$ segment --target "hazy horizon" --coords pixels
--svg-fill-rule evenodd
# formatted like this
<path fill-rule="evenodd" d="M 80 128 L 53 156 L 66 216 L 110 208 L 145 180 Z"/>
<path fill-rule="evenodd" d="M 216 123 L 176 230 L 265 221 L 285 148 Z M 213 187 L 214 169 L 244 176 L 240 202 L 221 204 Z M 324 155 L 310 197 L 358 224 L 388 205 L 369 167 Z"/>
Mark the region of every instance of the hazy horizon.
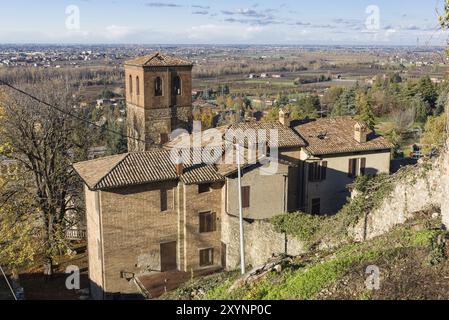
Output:
<path fill-rule="evenodd" d="M 0 21 L 0 44 L 92 44 L 181 45 L 309 45 L 353 46 L 364 45 L 393 46 L 444 46 L 449 33 L 439 30 L 437 12 L 442 10 L 443 1 L 413 0 L 406 3 L 386 0 L 368 1 L 344 0 L 340 1 L 322 0 L 312 2 L 287 0 L 280 2 L 272 0 L 248 1 L 209 1 L 205 0 L 187 1 L 174 0 L 164 1 L 140 0 L 121 1 L 115 0 L 80 0 L 66 1 L 46 0 L 35 2 L 20 0 L 12 2 L 1 0 L 3 17 Z"/>

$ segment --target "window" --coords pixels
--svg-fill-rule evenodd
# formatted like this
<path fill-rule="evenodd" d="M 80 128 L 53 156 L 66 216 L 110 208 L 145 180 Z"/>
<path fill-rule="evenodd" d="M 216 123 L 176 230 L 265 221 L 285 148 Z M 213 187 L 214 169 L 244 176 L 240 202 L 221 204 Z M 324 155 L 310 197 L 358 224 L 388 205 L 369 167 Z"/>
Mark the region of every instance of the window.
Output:
<path fill-rule="evenodd" d="M 136 95 L 140 95 L 140 85 L 139 78 L 137 75 L 136 80 Z"/>
<path fill-rule="evenodd" d="M 212 232 L 216 231 L 216 213 L 208 212 L 204 212 L 199 214 L 199 232 L 201 233 L 205 233 Z"/>
<path fill-rule="evenodd" d="M 361 158 L 359 159 L 351 159 L 349 160 L 348 171 L 348 177 L 353 178 L 354 178 L 360 175 L 365 175 L 366 173 L 366 158 Z"/>
<path fill-rule="evenodd" d="M 213 255 L 214 251 L 213 248 L 208 248 L 210 249 L 203 249 L 199 251 L 200 259 L 200 266 L 208 266 L 213 265 Z"/>
<path fill-rule="evenodd" d="M 198 193 L 206 193 L 211 191 L 211 185 L 209 184 L 199 184 L 198 187 Z"/>
<path fill-rule="evenodd" d="M 320 198 L 314 198 L 316 199 L 312 199 L 311 212 L 311 214 L 320 214 Z"/>
<path fill-rule="evenodd" d="M 168 193 L 166 189 L 161 189 L 160 192 L 160 206 L 161 212 L 167 211 L 168 209 Z"/>
<path fill-rule="evenodd" d="M 249 186 L 245 186 L 241 188 L 242 196 L 242 208 L 249 208 L 250 206 L 250 188 Z"/>
<path fill-rule="evenodd" d="M 177 76 L 173 78 L 173 94 L 176 95 L 181 95 L 181 80 L 179 76 Z"/>
<path fill-rule="evenodd" d="M 155 82 L 155 96 L 162 96 L 163 92 L 162 87 L 162 79 L 160 77 L 156 77 Z"/>
<path fill-rule="evenodd" d="M 129 79 L 129 93 L 131 96 L 133 92 L 133 88 L 132 77 L 130 74 Z"/>
<path fill-rule="evenodd" d="M 312 182 L 317 182 L 322 181 L 326 179 L 327 167 L 327 161 L 322 161 L 321 163 L 319 162 L 309 163 L 309 181 Z"/>
<path fill-rule="evenodd" d="M 168 134 L 166 133 L 161 133 L 160 136 L 160 143 L 163 144 L 167 143 L 169 141 L 168 136 Z"/>

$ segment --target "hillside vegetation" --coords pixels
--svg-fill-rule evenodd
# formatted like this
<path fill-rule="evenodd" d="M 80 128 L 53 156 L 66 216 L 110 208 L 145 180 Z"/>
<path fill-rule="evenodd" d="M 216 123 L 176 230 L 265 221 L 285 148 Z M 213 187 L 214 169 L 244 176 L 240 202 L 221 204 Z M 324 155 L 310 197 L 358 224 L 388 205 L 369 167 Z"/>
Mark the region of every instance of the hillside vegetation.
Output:
<path fill-rule="evenodd" d="M 348 243 L 334 250 L 324 251 L 314 251 L 302 256 L 294 257 L 289 264 L 284 266 L 280 272 L 272 271 L 256 282 L 240 286 L 232 286 L 239 277 L 237 272 L 224 273 L 193 281 L 182 288 L 167 295 L 162 298 L 189 299 L 332 299 L 449 299 L 449 284 L 445 279 L 449 274 L 446 241 L 449 237 L 448 232 L 443 229 L 439 218 L 429 212 L 421 212 L 416 218 L 380 237 L 363 243 Z M 380 290 L 369 290 L 365 283 L 369 275 L 365 273 L 368 266 L 377 266 L 380 271 Z"/>

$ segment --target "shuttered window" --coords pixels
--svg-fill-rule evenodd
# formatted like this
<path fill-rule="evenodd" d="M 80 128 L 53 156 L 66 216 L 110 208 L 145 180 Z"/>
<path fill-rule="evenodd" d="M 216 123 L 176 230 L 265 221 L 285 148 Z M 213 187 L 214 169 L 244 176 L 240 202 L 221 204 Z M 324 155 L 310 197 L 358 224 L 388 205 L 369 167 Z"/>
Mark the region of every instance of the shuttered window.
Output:
<path fill-rule="evenodd" d="M 216 231 L 216 213 L 208 212 L 204 212 L 199 214 L 199 232 L 202 233 L 212 232 Z"/>
<path fill-rule="evenodd" d="M 360 175 L 365 175 L 366 171 L 366 158 L 361 158 L 359 159 L 351 159 L 349 160 L 348 169 L 348 177 L 353 178 L 354 178 Z"/>
<path fill-rule="evenodd" d="M 241 188 L 242 192 L 242 207 L 245 208 L 249 208 L 250 206 L 250 188 L 249 186 L 245 186 Z"/>
<path fill-rule="evenodd" d="M 210 249 L 204 249 L 199 251 L 200 259 L 200 266 L 208 266 L 213 265 L 213 258 L 214 252 L 213 248 L 208 248 Z"/>

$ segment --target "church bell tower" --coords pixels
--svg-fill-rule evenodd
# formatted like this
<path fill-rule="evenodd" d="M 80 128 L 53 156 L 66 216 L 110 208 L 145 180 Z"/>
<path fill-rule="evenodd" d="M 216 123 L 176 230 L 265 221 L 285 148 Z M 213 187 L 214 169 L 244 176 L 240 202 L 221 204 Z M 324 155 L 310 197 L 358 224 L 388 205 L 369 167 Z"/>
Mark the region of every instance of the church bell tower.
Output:
<path fill-rule="evenodd" d="M 126 62 L 125 67 L 127 118 L 127 127 L 128 145 L 129 152 L 146 151 L 160 147 L 167 142 L 172 131 L 179 128 L 189 129 L 192 118 L 192 74 L 193 63 L 182 59 L 157 53 L 152 55 L 137 58 Z"/>

